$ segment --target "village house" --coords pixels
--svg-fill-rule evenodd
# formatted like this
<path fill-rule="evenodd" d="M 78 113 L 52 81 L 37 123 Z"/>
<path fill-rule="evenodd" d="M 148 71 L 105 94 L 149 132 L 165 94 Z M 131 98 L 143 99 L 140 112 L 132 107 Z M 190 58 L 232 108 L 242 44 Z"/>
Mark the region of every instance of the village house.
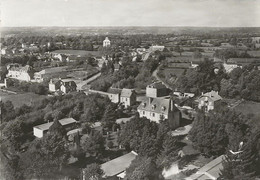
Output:
<path fill-rule="evenodd" d="M 114 65 L 114 71 L 118 71 L 120 69 L 121 65 L 117 63 L 115 64 Z"/>
<path fill-rule="evenodd" d="M 177 96 L 179 97 L 177 98 L 191 98 L 195 96 L 195 94 L 193 93 L 187 93 L 183 92 L 185 93 L 182 92 L 176 91 L 172 93 Z"/>
<path fill-rule="evenodd" d="M 165 47 L 165 46 L 154 45 L 150 47 L 149 50 L 154 52 L 158 50 L 159 51 L 163 51 Z"/>
<path fill-rule="evenodd" d="M 52 92 L 56 92 L 60 91 L 65 94 L 71 92 L 73 92 L 77 90 L 77 86 L 75 82 L 73 80 L 69 79 L 51 79 L 49 83 L 49 91 Z"/>
<path fill-rule="evenodd" d="M 133 89 L 129 89 L 123 88 L 121 92 L 120 102 L 126 107 L 124 108 L 126 108 L 133 105 L 136 101 L 136 93 Z"/>
<path fill-rule="evenodd" d="M 103 42 L 103 47 L 109 47 L 111 44 L 110 40 L 108 38 L 107 36 Z"/>
<path fill-rule="evenodd" d="M 151 84 L 146 87 L 146 96 L 149 97 L 154 97 L 152 98 L 167 96 L 169 95 L 170 91 L 167 87 L 160 82 L 155 82 Z"/>
<path fill-rule="evenodd" d="M 7 53 L 7 48 L 5 47 L 1 49 L 1 54 L 4 55 Z"/>
<path fill-rule="evenodd" d="M 199 103 L 198 106 L 199 109 L 204 109 L 206 112 L 210 110 L 213 110 L 218 103 L 222 100 L 222 98 L 218 93 L 218 92 L 212 90 L 212 91 L 201 95 L 198 100 Z"/>
<path fill-rule="evenodd" d="M 49 83 L 49 91 L 51 92 L 55 92 L 59 90 L 61 85 L 61 80 L 59 79 L 51 79 Z"/>
<path fill-rule="evenodd" d="M 159 123 L 161 119 L 162 120 L 168 119 L 169 121 L 169 125 L 174 129 L 180 126 L 181 114 L 180 110 L 175 106 L 173 100 L 170 98 L 159 98 L 147 97 L 143 99 L 141 103 L 138 107 L 137 110 L 141 118 L 142 117 L 146 117 L 146 118 L 156 122 L 157 123 Z"/>
<path fill-rule="evenodd" d="M 60 88 L 61 92 L 63 92 L 65 94 L 71 92 L 73 92 L 77 90 L 77 86 L 75 82 L 73 80 L 67 79 L 63 79 L 62 81 L 61 79 L 61 84 Z"/>
<path fill-rule="evenodd" d="M 54 54 L 53 57 L 55 59 L 57 59 L 62 62 L 66 62 L 68 60 L 66 55 L 62 54 Z"/>
<path fill-rule="evenodd" d="M 242 66 L 240 66 L 234 63 L 235 64 L 231 63 L 233 64 L 229 63 L 231 64 L 223 63 L 223 66 L 227 74 L 228 73 L 229 73 L 234 69 L 238 67 L 242 68 Z"/>
<path fill-rule="evenodd" d="M 20 81 L 26 81 L 28 82 L 32 80 L 34 72 L 32 68 L 28 65 L 27 65 L 23 67 L 19 64 L 15 63 L 17 64 L 11 64 L 7 65 L 8 74 L 6 76 L 7 78 L 11 78 L 16 79 Z"/>
<path fill-rule="evenodd" d="M 37 138 L 41 138 L 46 134 L 53 123 L 54 122 L 50 122 L 46 123 L 36 126 L 33 127 L 33 132 L 34 136 L 39 137 Z M 67 132 L 75 128 L 76 126 L 77 121 L 75 119 L 71 118 L 66 118 L 59 120 L 60 123 L 64 128 Z"/>

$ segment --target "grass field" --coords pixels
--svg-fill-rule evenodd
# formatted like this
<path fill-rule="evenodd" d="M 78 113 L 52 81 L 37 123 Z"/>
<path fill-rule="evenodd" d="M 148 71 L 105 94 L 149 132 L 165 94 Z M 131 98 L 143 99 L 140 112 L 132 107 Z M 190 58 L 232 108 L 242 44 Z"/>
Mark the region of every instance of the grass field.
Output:
<path fill-rule="evenodd" d="M 243 102 L 239 104 L 239 105 L 234 108 L 235 111 L 240 112 L 246 115 L 247 114 L 253 114 L 260 117 L 260 103 L 251 101 L 243 101 Z"/>
<path fill-rule="evenodd" d="M 247 51 L 248 54 L 254 57 L 260 57 L 260 51 Z"/>
<path fill-rule="evenodd" d="M 165 68 L 163 71 L 166 77 L 167 77 L 171 74 L 175 74 L 178 78 L 185 70 L 186 69 L 174 68 Z"/>
<path fill-rule="evenodd" d="M 3 102 L 5 102 L 9 100 L 12 102 L 15 108 L 18 107 L 22 106 L 23 104 L 30 105 L 32 104 L 30 103 L 32 103 L 45 98 L 46 96 L 34 94 L 35 93 L 31 93 L 15 94 L 11 94 L 3 92 L 0 91 L 0 96 Z"/>
<path fill-rule="evenodd" d="M 77 50 L 54 50 L 56 51 L 52 51 L 51 53 L 62 54 L 71 55 L 82 56 L 86 56 L 90 55 L 95 56 L 101 56 L 101 52 L 99 51 L 93 51 Z"/>

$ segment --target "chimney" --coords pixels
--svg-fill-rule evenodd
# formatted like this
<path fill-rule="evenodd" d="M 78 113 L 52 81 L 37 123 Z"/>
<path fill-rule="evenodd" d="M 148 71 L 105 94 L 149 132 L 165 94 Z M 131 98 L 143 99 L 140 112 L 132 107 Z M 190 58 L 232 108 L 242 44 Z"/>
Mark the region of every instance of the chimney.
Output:
<path fill-rule="evenodd" d="M 149 97 L 149 104 L 151 104 L 153 99 L 152 97 Z"/>
<path fill-rule="evenodd" d="M 170 99 L 170 110 L 173 111 L 173 109 L 174 103 L 172 99 Z"/>

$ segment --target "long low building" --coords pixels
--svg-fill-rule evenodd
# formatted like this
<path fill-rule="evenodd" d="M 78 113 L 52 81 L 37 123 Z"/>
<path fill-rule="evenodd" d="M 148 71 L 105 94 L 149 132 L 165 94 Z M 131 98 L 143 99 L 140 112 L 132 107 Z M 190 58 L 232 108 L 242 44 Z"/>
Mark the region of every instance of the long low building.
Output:
<path fill-rule="evenodd" d="M 219 178 L 220 170 L 223 169 L 223 165 L 222 163 L 224 156 L 225 155 L 222 155 L 217 158 L 213 160 L 204 166 L 200 168 L 197 172 L 189 177 L 186 178 L 186 180 L 217 180 Z"/>
<path fill-rule="evenodd" d="M 132 161 L 136 158 L 137 154 L 136 152 L 132 151 L 129 153 L 124 155 L 107 162 L 101 165 L 101 169 L 102 169 L 104 173 L 103 177 L 113 177 L 117 176 L 119 178 L 124 178 L 125 174 L 125 170 L 129 167 Z"/>
<path fill-rule="evenodd" d="M 39 138 L 42 138 L 48 131 L 51 126 L 52 126 L 53 122 L 49 122 L 47 123 L 46 123 L 36 126 L 33 127 L 33 131 L 34 135 L 35 136 Z M 60 120 L 59 119 L 60 124 L 64 127 L 66 131 L 68 131 L 72 129 L 73 129 L 77 122 L 75 119 L 71 118 L 65 118 Z"/>

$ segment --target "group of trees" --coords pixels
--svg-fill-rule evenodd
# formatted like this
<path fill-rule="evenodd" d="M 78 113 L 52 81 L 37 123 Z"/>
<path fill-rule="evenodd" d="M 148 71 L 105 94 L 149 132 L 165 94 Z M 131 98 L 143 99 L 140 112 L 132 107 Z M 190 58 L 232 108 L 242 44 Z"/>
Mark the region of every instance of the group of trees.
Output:
<path fill-rule="evenodd" d="M 215 57 L 217 57 L 218 58 L 226 61 L 227 60 L 230 58 L 248 58 L 252 57 L 245 51 L 246 52 L 239 52 L 238 50 L 234 49 L 219 49 L 215 51 L 214 56 Z"/>
<path fill-rule="evenodd" d="M 197 70 L 191 69 L 186 70 L 177 80 L 177 82 L 172 86 L 176 86 L 179 89 L 184 92 L 188 92 L 199 93 L 201 92 L 213 90 L 218 91 L 220 90 L 220 82 L 225 75 L 224 71 L 222 66 L 218 67 L 219 71 L 218 72 L 214 72 L 215 67 L 213 62 L 209 60 L 204 60 L 206 61 L 201 62 L 197 68 Z"/>
<path fill-rule="evenodd" d="M 220 85 L 221 86 L 220 93 L 221 96 L 229 98 L 234 98 L 239 97 L 248 100 L 256 101 L 260 101 L 260 70 L 258 70 L 253 66 L 255 65 L 248 65 L 250 66 L 246 66 L 243 68 L 236 68 L 231 71 L 226 77 L 221 80 Z"/>
<path fill-rule="evenodd" d="M 8 79 L 7 82 L 7 87 L 10 88 L 15 88 L 16 91 L 29 92 L 34 92 L 36 94 L 42 95 L 46 95 L 48 93 L 48 89 L 47 84 L 34 83 L 30 82 L 26 82 L 22 81 L 23 82 L 13 79 Z"/>
<path fill-rule="evenodd" d="M 223 164 L 224 168 L 222 171 L 221 177 L 225 179 L 251 179 L 252 177 L 256 177 L 260 175 L 259 169 L 258 169 L 260 161 L 259 130 L 252 122 L 257 121 L 257 117 L 251 116 L 246 116 L 232 110 L 228 109 L 222 105 L 222 108 L 217 108 L 219 109 L 206 114 L 202 111 L 199 111 L 197 116 L 194 121 L 193 126 L 189 134 L 190 139 L 193 143 L 194 147 L 199 150 L 203 153 L 207 155 L 216 157 L 226 153 L 226 157 Z M 239 147 L 240 142 L 244 142 L 242 149 L 242 153 L 239 155 L 230 154 L 229 150 L 235 152 L 240 150 Z"/>
<path fill-rule="evenodd" d="M 127 179 L 131 180 L 152 179 L 162 179 L 162 169 L 167 168 L 175 161 L 178 159 L 178 151 L 182 146 L 182 144 L 178 142 L 178 139 L 173 137 L 169 134 L 171 130 L 170 129 L 167 121 L 158 124 L 149 120 L 145 118 L 140 118 L 137 116 L 132 119 L 123 126 L 118 139 L 119 143 L 129 150 L 133 150 L 138 153 L 137 157 L 126 171 L 126 175 Z"/>
<path fill-rule="evenodd" d="M 83 93 L 76 93 L 63 96 L 50 97 L 34 103 L 30 106 L 24 105 L 15 109 L 10 101 L 5 102 L 1 102 L 2 116 L 1 133 L 2 131 L 1 142 L 1 156 L 3 156 L 3 165 L 5 163 L 4 174 L 12 179 L 21 179 L 31 177 L 51 176 L 59 172 L 63 165 L 66 164 L 67 156 L 72 153 L 67 150 L 65 145 L 67 141 L 64 132 L 58 120 L 67 117 L 72 117 L 80 122 L 80 126 L 86 131 L 93 122 L 102 121 L 103 126 L 109 128 L 115 124 L 115 120 L 123 113 L 115 110 L 117 106 L 111 103 L 108 98 L 105 98 L 96 94 L 87 96 Z M 92 156 L 97 156 L 103 153 L 105 143 L 102 134 L 94 132 L 88 132 L 90 133 L 87 139 L 82 143 L 81 148 L 84 154 L 88 153 Z M 53 125 L 50 129 L 50 134 L 40 139 L 34 139 L 31 133 L 34 126 L 48 122 L 54 121 Z"/>
<path fill-rule="evenodd" d="M 118 71 L 114 71 L 114 67 L 112 62 L 108 61 L 107 65 L 104 63 L 102 68 L 101 71 L 102 75 L 99 79 L 92 83 L 91 87 L 96 90 L 106 91 L 112 86 L 118 88 L 145 88 L 147 84 L 151 83 L 151 76 L 153 71 L 155 70 L 159 63 L 159 59 L 157 58 L 150 58 L 141 65 L 137 62 L 133 62 L 128 58 L 124 58 L 122 62 L 122 64 L 119 70 Z"/>

